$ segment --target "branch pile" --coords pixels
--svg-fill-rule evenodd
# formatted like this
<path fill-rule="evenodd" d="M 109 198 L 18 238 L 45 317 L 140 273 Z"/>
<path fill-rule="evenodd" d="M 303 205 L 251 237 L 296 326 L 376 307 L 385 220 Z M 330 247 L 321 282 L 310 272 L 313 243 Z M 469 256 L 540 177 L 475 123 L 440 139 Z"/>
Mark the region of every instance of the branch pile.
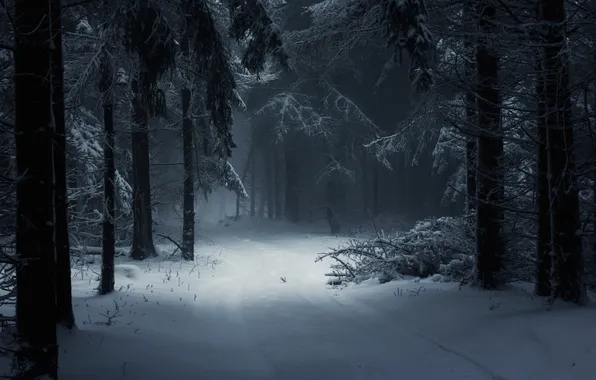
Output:
<path fill-rule="evenodd" d="M 382 283 L 405 276 L 422 277 L 432 277 L 437 281 L 461 281 L 465 279 L 473 266 L 474 236 L 471 224 L 464 218 L 441 217 L 420 221 L 410 231 L 396 234 L 386 238 L 379 236 L 374 239 L 365 241 L 353 240 L 346 245 L 327 253 L 318 254 L 317 262 L 327 258 L 332 258 L 337 262 L 331 266 L 333 271 L 327 275 L 339 278 L 343 281 L 360 281 L 377 276 Z"/>

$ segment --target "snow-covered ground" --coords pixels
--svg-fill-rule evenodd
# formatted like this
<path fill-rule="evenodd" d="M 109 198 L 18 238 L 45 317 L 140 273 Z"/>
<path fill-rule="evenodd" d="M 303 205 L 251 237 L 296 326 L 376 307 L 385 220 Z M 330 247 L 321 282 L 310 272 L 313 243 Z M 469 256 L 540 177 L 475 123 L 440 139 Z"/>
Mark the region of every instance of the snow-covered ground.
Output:
<path fill-rule="evenodd" d="M 213 240 L 197 244 L 197 253 L 201 256 L 195 264 L 158 260 L 140 263 L 120 262 L 117 269 L 117 294 L 102 297 L 95 295 L 97 264 L 75 274 L 74 291 L 78 331 L 61 333 L 60 376 L 62 380 L 98 379 L 279 380 L 342 379 L 391 380 L 401 378 L 432 379 L 591 380 L 596 372 L 596 309 L 556 305 L 551 309 L 521 286 L 504 292 L 483 292 L 454 285 L 415 281 L 393 282 L 381 285 L 373 281 L 340 289 L 325 285 L 329 263 L 314 263 L 315 254 L 341 243 L 340 239 L 301 230 L 288 232 L 279 227 L 241 228 L 233 225 L 229 227 L 219 226 L 206 233 Z"/>

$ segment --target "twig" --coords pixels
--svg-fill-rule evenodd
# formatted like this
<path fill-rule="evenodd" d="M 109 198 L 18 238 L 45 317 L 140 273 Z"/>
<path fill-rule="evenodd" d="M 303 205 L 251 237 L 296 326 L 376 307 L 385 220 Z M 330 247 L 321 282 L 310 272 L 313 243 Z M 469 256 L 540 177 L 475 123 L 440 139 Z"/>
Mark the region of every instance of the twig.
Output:
<path fill-rule="evenodd" d="M 180 245 L 174 240 L 170 237 L 162 234 L 156 234 L 159 236 L 170 241 L 171 242 L 177 247 L 177 249 L 173 251 L 171 255 L 168 258 L 168 259 L 174 256 L 174 255 L 179 249 L 181 252 L 185 252 L 184 251 Z"/>

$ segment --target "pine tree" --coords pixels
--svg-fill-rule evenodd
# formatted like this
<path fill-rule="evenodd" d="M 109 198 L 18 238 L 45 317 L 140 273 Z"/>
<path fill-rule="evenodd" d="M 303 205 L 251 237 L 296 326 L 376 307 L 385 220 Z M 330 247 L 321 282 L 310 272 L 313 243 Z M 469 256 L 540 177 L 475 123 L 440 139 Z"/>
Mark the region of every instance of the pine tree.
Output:
<path fill-rule="evenodd" d="M 149 153 L 149 116 L 164 116 L 166 109 L 165 96 L 158 86 L 159 79 L 174 67 L 175 57 L 175 50 L 174 35 L 156 2 L 149 0 L 130 0 L 125 10 L 123 19 L 123 43 L 128 52 L 136 59 L 138 67 L 130 86 L 133 94 L 131 124 L 133 168 L 133 241 L 130 256 L 135 259 L 142 260 L 157 254 L 153 240 L 153 228 Z"/>
<path fill-rule="evenodd" d="M 586 287 L 583 279 L 582 242 L 578 232 L 580 228 L 579 195 L 575 176 L 574 131 L 571 115 L 571 95 L 569 85 L 569 61 L 567 47 L 565 2 L 561 0 L 540 0 L 539 5 L 539 21 L 541 26 L 542 48 L 542 63 L 544 79 L 544 105 L 547 155 L 548 161 L 548 185 L 550 190 L 551 254 L 552 297 L 584 305 L 587 301 Z"/>
<path fill-rule="evenodd" d="M 477 98 L 477 121 L 478 129 L 477 152 L 476 241 L 477 256 L 476 269 L 476 280 L 481 287 L 487 289 L 496 288 L 499 284 L 498 274 L 500 270 L 504 247 L 502 239 L 502 212 L 500 208 L 504 190 L 502 162 L 503 156 L 503 144 L 501 126 L 501 102 L 498 88 L 499 58 L 493 41 L 496 37 L 496 30 L 494 26 L 497 10 L 490 0 L 479 0 L 475 2 L 479 33 L 476 46 Z"/>
<path fill-rule="evenodd" d="M 465 150 L 466 148 L 466 211 L 469 213 L 475 211 L 476 183 L 476 159 L 477 137 L 475 136 L 477 123 L 476 116 L 476 97 L 473 86 L 475 75 L 475 62 L 476 60 L 472 35 L 471 30 L 468 30 L 464 38 L 465 59 L 464 68 L 464 79 L 470 82 L 466 83 L 465 100 L 465 130 L 467 133 Z M 472 0 L 467 0 L 464 5 L 464 13 L 468 19 L 473 20 L 472 5 Z"/>
<path fill-rule="evenodd" d="M 101 278 L 99 290 L 101 294 L 107 294 L 114 291 L 115 281 L 114 267 L 115 263 L 115 185 L 116 175 L 114 151 L 115 141 L 114 108 L 114 95 L 113 91 L 114 81 L 114 74 L 113 59 L 110 53 L 108 35 L 109 29 L 105 28 L 103 32 L 104 43 L 99 60 L 99 77 L 98 86 L 101 96 L 101 103 L 103 111 L 104 136 L 103 149 L 104 166 L 103 171 L 103 201 L 104 205 L 102 225 L 102 259 Z"/>
<path fill-rule="evenodd" d="M 194 172 L 194 142 L 193 123 L 191 117 L 191 83 L 190 61 L 191 57 L 190 50 L 190 41 L 194 28 L 193 19 L 190 13 L 185 10 L 185 29 L 182 33 L 181 44 L 181 51 L 185 66 L 184 84 L 181 90 L 182 120 L 182 134 L 183 156 L 184 170 L 183 193 L 183 217 L 182 240 L 182 250 L 181 254 L 184 259 L 190 261 L 194 260 L 195 225 Z M 186 4 L 186 8 L 190 8 L 192 0 L 189 0 Z"/>
<path fill-rule="evenodd" d="M 50 0 L 16 0 L 15 5 L 15 17 L 16 37 L 14 82 L 15 86 L 15 126 L 17 171 L 20 178 L 17 184 L 16 254 L 19 258 L 17 277 L 16 326 L 22 346 L 16 357 L 15 377 L 26 379 L 46 378 L 57 379 L 58 350 L 56 332 L 57 311 L 56 306 L 56 271 L 54 154 L 53 149 L 55 132 L 52 108 L 52 50 L 51 7 Z"/>
<path fill-rule="evenodd" d="M 535 67 L 537 104 L 538 113 L 536 119 L 538 142 L 537 147 L 538 151 L 537 158 L 537 187 L 536 192 L 538 211 L 538 231 L 536 249 L 537 249 L 536 262 L 536 276 L 535 293 L 539 296 L 550 296 L 552 291 L 550 279 L 551 275 L 551 215 L 550 192 L 548 176 L 548 154 L 545 103 L 544 73 L 540 57 L 538 57 Z"/>
<path fill-rule="evenodd" d="M 52 28 L 53 39 L 52 60 L 52 109 L 55 128 L 54 143 L 55 198 L 56 272 L 56 284 L 57 322 L 70 329 L 74 327 L 75 321 L 72 304 L 71 273 L 70 251 L 68 221 L 67 167 L 66 158 L 66 137 L 64 91 L 64 69 L 62 39 L 62 9 L 60 0 L 51 0 Z"/>

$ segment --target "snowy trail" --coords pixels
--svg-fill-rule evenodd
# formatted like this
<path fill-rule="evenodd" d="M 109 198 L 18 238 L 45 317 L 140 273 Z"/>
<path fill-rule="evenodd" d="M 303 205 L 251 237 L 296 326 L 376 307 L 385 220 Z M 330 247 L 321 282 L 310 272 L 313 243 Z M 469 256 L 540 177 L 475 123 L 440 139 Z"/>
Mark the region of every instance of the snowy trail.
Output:
<path fill-rule="evenodd" d="M 214 235 L 213 240 L 222 252 L 217 258 L 222 261 L 213 268 L 202 269 L 200 275 L 179 263 L 169 267 L 145 268 L 135 281 L 133 291 L 120 293 L 116 298 L 87 298 L 76 310 L 78 320 L 103 320 L 98 317 L 86 317 L 91 313 L 106 313 L 114 301 L 124 304 L 117 323 L 107 326 L 95 322 L 81 326 L 81 330 L 63 338 L 62 379 L 184 379 L 229 380 L 301 380 L 337 378 L 344 380 L 390 380 L 403 377 L 482 380 L 583 379 L 569 375 L 567 370 L 549 368 L 556 357 L 566 367 L 565 359 L 544 348 L 544 343 L 526 327 L 516 329 L 517 322 L 513 320 L 502 328 L 512 334 L 525 337 L 523 341 L 508 341 L 498 329 L 478 339 L 491 339 L 497 342 L 486 348 L 455 347 L 460 340 L 465 341 L 482 332 L 485 326 L 479 325 L 476 334 L 472 321 L 480 319 L 471 313 L 454 314 L 450 307 L 463 309 L 462 305 L 439 304 L 440 298 L 430 293 L 422 304 L 423 297 L 394 296 L 374 297 L 380 290 L 387 293 L 387 286 L 353 288 L 351 292 L 334 290 L 324 285 L 329 264 L 314 263 L 315 253 L 337 246 L 339 240 L 327 237 L 294 233 L 271 236 L 254 234 Z M 508 349 L 500 345 L 515 346 L 524 356 L 525 363 L 516 363 L 517 354 L 494 354 Z M 434 303 L 438 305 L 424 314 L 407 314 L 410 308 L 423 308 Z M 463 323 L 452 338 L 448 335 L 455 321 Z M 443 284 L 425 284 L 425 290 L 442 290 Z M 500 355 L 500 359 L 491 363 L 491 356 Z M 406 291 L 416 292 L 417 284 Z M 588 345 L 584 353 L 596 348 Z M 590 331 L 596 338 L 596 327 Z M 506 376 L 495 370 L 505 370 Z"/>
<path fill-rule="evenodd" d="M 339 376 L 343 379 L 389 379 L 406 374 L 434 378 L 450 373 L 462 379 L 497 379 L 487 370 L 479 365 L 448 351 L 436 349 L 435 345 L 405 328 L 395 328 L 397 320 L 385 319 L 363 304 L 342 305 L 324 285 L 328 265 L 314 264 L 313 244 L 323 250 L 337 242 L 332 239 L 319 237 L 306 244 L 294 235 L 293 239 L 264 240 L 224 237 L 216 241 L 227 250 L 220 272 L 225 273 L 209 286 L 209 296 L 195 310 L 198 317 L 203 316 L 207 307 L 216 318 L 210 325 L 223 332 L 218 341 L 231 348 L 244 350 L 239 358 L 230 358 L 229 368 L 215 378 L 245 379 L 250 372 L 255 379 L 315 379 Z M 420 366 L 422 358 L 428 358 L 430 365 Z"/>

